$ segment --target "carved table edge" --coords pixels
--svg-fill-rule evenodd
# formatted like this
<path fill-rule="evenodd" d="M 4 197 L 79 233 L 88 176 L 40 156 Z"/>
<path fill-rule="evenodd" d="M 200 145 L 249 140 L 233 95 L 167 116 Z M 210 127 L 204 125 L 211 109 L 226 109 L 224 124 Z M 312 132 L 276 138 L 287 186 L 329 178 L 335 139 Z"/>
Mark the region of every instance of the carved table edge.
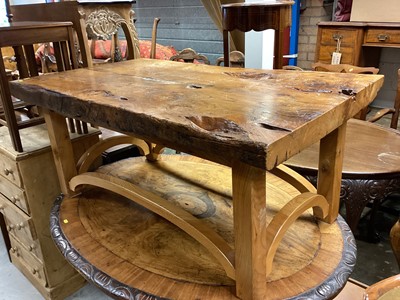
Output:
<path fill-rule="evenodd" d="M 95 284 L 102 290 L 112 296 L 122 299 L 127 299 L 132 300 L 136 299 L 159 300 L 167 300 L 169 299 L 156 296 L 127 285 L 111 277 L 91 264 L 78 253 L 69 242 L 66 238 L 61 228 L 60 209 L 64 196 L 62 193 L 55 201 L 50 214 L 50 229 L 52 238 L 61 253 L 66 259 L 88 281 Z M 356 261 L 356 244 L 355 239 L 349 227 L 342 217 L 338 216 L 337 221 L 343 237 L 344 248 L 341 261 L 333 273 L 323 282 L 317 287 L 302 294 L 296 296 L 288 299 L 305 300 L 315 300 L 330 299 L 337 295 L 342 289 L 353 271 Z"/>

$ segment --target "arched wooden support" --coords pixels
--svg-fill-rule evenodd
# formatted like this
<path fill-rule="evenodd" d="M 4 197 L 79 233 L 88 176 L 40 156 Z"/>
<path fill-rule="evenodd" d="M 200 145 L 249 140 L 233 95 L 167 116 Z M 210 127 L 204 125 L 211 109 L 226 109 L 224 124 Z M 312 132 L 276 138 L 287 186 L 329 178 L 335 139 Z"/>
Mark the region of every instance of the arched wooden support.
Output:
<path fill-rule="evenodd" d="M 277 249 L 288 228 L 295 222 L 298 217 L 308 209 L 312 207 L 314 208 L 314 214 L 316 210 L 322 219 L 328 214 L 329 205 L 324 196 L 308 192 L 299 195 L 294 198 L 283 207 L 274 217 L 267 228 L 267 242 L 266 247 L 267 251 L 266 262 L 266 271 L 267 275 L 271 272 L 273 260 Z"/>
<path fill-rule="evenodd" d="M 300 192 L 303 193 L 311 192 L 312 193 L 317 193 L 317 191 L 315 187 L 307 180 L 301 175 L 299 174 L 295 171 L 288 167 L 284 165 L 279 165 L 279 166 L 269 172 L 280 178 L 284 180 L 290 184 Z M 322 220 L 321 213 L 320 215 L 319 210 L 315 210 L 315 207 L 314 209 L 314 216 Z"/>
<path fill-rule="evenodd" d="M 297 189 L 298 191 L 302 193 L 309 192 L 316 193 L 316 188 L 307 180 L 301 175 L 299 174 L 295 171 L 284 165 L 279 165 L 279 166 L 271 170 L 270 173 L 271 173 L 286 181 L 287 182 Z"/>
<path fill-rule="evenodd" d="M 73 177 L 70 182 L 70 188 L 73 190 L 80 185 L 86 184 L 103 188 L 123 196 L 148 209 L 169 221 L 187 233 L 201 244 L 217 259 L 224 269 L 228 277 L 235 279 L 234 256 L 234 251 L 223 238 L 201 221 L 189 213 L 155 194 L 140 188 L 135 185 L 121 179 L 109 175 L 92 172 L 89 172 Z"/>
<path fill-rule="evenodd" d="M 82 155 L 77 164 L 78 175 L 87 172 L 90 167 L 95 160 L 106 150 L 114 146 L 125 144 L 130 144 L 135 145 L 138 147 L 140 154 L 145 155 L 149 155 L 150 151 L 148 144 L 144 141 L 140 139 L 130 136 L 120 135 L 122 136 L 116 136 L 105 139 L 100 141 L 91 147 Z"/>

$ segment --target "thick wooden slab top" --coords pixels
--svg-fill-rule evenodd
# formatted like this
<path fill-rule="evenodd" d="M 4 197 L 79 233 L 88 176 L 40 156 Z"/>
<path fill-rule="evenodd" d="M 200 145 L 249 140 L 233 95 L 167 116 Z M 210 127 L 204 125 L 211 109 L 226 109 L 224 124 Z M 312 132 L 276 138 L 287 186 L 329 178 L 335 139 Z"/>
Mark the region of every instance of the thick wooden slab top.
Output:
<path fill-rule="evenodd" d="M 373 100 L 383 83 L 383 75 L 366 75 L 287 71 L 281 70 L 258 70 L 199 65 L 157 60 L 140 59 L 113 64 L 100 65 L 90 69 L 81 69 L 47 75 L 11 83 L 12 94 L 21 99 L 55 111 L 63 115 L 76 118 L 121 132 L 129 133 L 153 142 L 230 166 L 237 160 L 264 169 L 271 169 L 305 148 L 313 144 L 345 122 Z"/>

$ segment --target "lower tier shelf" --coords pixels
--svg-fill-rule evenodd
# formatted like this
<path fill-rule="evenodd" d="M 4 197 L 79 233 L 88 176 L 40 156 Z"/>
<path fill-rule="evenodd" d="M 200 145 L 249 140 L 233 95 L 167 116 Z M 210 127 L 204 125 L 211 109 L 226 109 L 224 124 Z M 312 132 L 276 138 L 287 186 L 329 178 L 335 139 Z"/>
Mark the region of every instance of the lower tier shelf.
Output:
<path fill-rule="evenodd" d="M 70 198 L 59 196 L 51 213 L 51 229 L 53 238 L 63 255 L 84 277 L 112 296 L 126 299 L 235 299 L 235 281 L 225 275 L 225 271 L 215 258 L 202 245 L 176 226 L 139 205 L 123 197 L 100 188 L 86 187 L 78 197 Z M 356 249 L 353 235 L 341 217 L 331 225 L 316 220 L 312 214 L 312 210 L 308 210 L 293 224 L 285 235 L 275 255 L 272 271 L 265 280 L 268 292 L 268 299 L 330 299 L 340 292 L 352 271 L 356 258 Z M 119 177 L 153 193 L 186 210 L 217 232 L 230 245 L 234 248 L 231 169 L 226 167 L 186 155 L 162 156 L 160 161 L 150 162 L 141 157 L 127 159 L 99 168 L 98 172 Z M 268 222 L 290 200 L 300 193 L 280 178 L 267 173 L 267 186 Z"/>

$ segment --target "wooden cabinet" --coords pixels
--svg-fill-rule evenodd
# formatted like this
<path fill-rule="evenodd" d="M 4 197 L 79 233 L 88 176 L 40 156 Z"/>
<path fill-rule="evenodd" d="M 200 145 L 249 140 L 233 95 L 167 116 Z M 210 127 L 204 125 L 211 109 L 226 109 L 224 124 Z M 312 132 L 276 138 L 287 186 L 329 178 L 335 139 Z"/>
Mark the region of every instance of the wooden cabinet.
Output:
<path fill-rule="evenodd" d="M 318 24 L 318 29 L 315 62 L 331 63 L 332 55 L 339 45 L 342 54 L 341 63 L 362 66 L 377 66 L 378 68 L 381 48 L 388 47 L 400 48 L 400 23 L 381 23 L 359 22 L 322 22 Z"/>
<path fill-rule="evenodd" d="M 7 233 L 5 239 L 10 241 L 9 252 L 12 262 L 30 281 L 46 299 L 63 299 L 81 287 L 86 282 L 69 264 L 59 252 L 50 236 L 49 221 L 50 210 L 56 197 L 60 194 L 60 188 L 46 128 L 42 125 L 21 130 L 21 135 L 25 145 L 25 152 L 20 153 L 13 150 L 6 126 L 0 128 L 0 211 L 4 217 Z M 88 135 L 73 135 L 74 152 L 79 156 L 98 140 L 99 131 L 92 129 Z"/>

